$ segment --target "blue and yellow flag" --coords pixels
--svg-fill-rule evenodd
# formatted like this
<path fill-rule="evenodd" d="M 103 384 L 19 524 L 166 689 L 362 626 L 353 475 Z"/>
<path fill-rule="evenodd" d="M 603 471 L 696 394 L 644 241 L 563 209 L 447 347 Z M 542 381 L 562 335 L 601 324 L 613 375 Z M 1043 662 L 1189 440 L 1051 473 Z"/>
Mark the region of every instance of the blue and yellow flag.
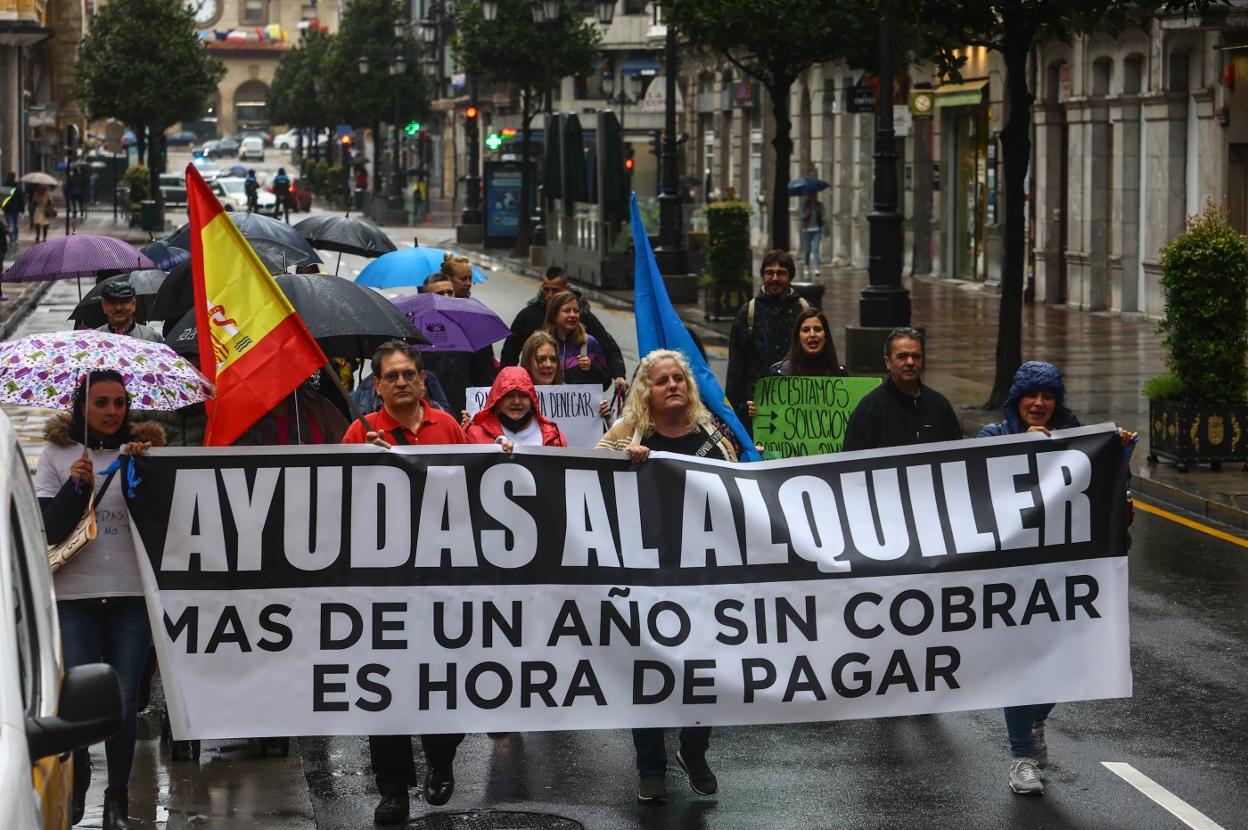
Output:
<path fill-rule="evenodd" d="M 754 448 L 754 442 L 730 406 L 721 386 L 682 321 L 674 310 L 661 277 L 649 239 L 640 217 L 635 191 L 631 196 L 631 217 L 635 254 L 635 316 L 639 354 L 643 356 L 656 349 L 670 349 L 680 351 L 690 364 L 704 405 L 731 429 L 743 448 L 742 461 L 757 461 L 762 459 Z"/>

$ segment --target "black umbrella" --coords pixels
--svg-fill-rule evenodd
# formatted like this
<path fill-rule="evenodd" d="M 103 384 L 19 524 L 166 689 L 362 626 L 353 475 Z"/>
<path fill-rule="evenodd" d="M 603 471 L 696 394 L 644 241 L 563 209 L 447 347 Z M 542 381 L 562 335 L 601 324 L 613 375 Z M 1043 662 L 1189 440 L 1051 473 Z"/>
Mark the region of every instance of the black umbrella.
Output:
<path fill-rule="evenodd" d="M 83 298 L 69 315 L 68 319 L 75 321 L 82 327 L 97 328 L 107 322 L 101 304 L 101 296 L 104 286 L 109 283 L 119 281 L 128 282 L 135 289 L 137 301 L 135 318 L 140 322 L 145 322 L 150 319 L 149 308 L 160 287 L 168 275 L 159 269 L 150 269 L 111 276 L 95 285 Z"/>
<path fill-rule="evenodd" d="M 175 266 L 164 281 L 151 304 L 149 314 L 150 319 L 167 321 L 180 319 L 186 312 L 194 306 L 193 271 L 192 261 L 188 259 Z M 263 245 L 256 247 L 253 243 L 253 248 L 271 274 L 282 274 L 286 270 L 281 263 L 272 259 L 272 254 Z"/>
<path fill-rule="evenodd" d="M 294 225 L 293 229 L 311 244 L 313 248 L 373 258 L 395 251 L 396 247 L 390 238 L 374 224 L 366 219 L 353 216 L 320 215 L 306 218 Z"/>
<path fill-rule="evenodd" d="M 283 270 L 292 265 L 318 264 L 322 261 L 310 244 L 290 226 L 283 222 L 261 214 L 251 213 L 227 214 L 243 235 L 260 254 L 258 242 L 267 241 L 266 248 L 270 259 L 281 264 Z M 188 223 L 180 228 L 164 240 L 168 245 L 191 250 L 191 231 Z"/>
<path fill-rule="evenodd" d="M 383 341 L 398 338 L 416 344 L 428 342 L 398 309 L 381 294 L 346 279 L 323 275 L 290 274 L 277 276 L 277 283 L 328 357 L 368 358 Z M 166 335 L 166 343 L 180 354 L 189 356 L 198 354 L 196 322 L 194 312 L 189 310 Z"/>

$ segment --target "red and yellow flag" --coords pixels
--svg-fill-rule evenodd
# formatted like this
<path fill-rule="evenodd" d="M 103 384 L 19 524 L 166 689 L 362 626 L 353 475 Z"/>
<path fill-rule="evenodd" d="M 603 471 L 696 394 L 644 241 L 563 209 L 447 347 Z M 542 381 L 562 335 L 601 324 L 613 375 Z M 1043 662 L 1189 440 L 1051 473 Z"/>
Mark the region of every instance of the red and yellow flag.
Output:
<path fill-rule="evenodd" d="M 216 399 L 206 402 L 208 421 L 204 446 L 227 446 L 328 361 L 272 276 L 215 197 L 194 165 L 186 166 L 187 199 L 190 217 L 194 291 L 201 371 L 216 385 Z"/>

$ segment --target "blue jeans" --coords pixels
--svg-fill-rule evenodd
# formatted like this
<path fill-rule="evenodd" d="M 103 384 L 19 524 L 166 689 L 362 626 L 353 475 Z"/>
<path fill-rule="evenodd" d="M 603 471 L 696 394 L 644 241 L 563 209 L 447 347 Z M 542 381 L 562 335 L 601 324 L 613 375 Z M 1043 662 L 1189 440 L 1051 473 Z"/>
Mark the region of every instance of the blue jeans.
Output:
<path fill-rule="evenodd" d="M 1012 756 L 1016 758 L 1031 758 L 1034 749 L 1033 744 L 1032 729 L 1035 724 L 1043 722 L 1056 704 L 1035 704 L 1003 708 Z"/>
<path fill-rule="evenodd" d="M 805 266 L 816 271 L 820 269 L 820 252 L 822 232 L 822 228 L 803 229 L 802 233 L 803 243 L 803 261 Z"/>
<path fill-rule="evenodd" d="M 640 778 L 665 777 L 668 759 L 664 737 L 665 731 L 661 728 L 632 729 L 632 735 L 636 753 L 636 764 Z M 711 727 L 706 727 L 684 727 L 679 730 L 680 752 L 686 758 L 704 758 L 709 746 Z"/>
<path fill-rule="evenodd" d="M 4 216 L 9 233 L 9 239 L 10 243 L 16 243 L 18 240 L 18 233 L 19 229 L 18 222 L 18 214 L 5 211 Z"/>
<path fill-rule="evenodd" d="M 57 607 L 62 637 L 65 670 L 84 664 L 105 662 L 117 672 L 121 686 L 124 716 L 121 731 L 106 742 L 109 787 L 128 787 L 137 736 L 137 697 L 152 641 L 150 627 L 143 596 L 116 597 L 57 601 Z M 89 757 L 83 751 L 74 758 Z"/>

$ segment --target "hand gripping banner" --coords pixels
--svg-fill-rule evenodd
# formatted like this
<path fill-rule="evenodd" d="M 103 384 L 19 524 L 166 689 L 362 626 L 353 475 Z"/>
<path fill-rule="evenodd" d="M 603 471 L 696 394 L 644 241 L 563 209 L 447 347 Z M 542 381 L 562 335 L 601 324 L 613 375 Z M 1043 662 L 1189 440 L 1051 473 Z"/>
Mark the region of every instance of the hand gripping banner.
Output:
<path fill-rule="evenodd" d="M 174 732 L 180 738 L 387 734 L 777 723 L 903 715 L 1130 695 L 1125 467 L 1116 433 L 1101 425 L 1068 431 L 740 465 L 658 454 L 635 468 L 620 453 L 535 449 L 505 455 L 498 447 L 408 448 L 340 447 L 156 450 L 135 460 L 140 483 L 131 496 L 131 521 Z"/>

